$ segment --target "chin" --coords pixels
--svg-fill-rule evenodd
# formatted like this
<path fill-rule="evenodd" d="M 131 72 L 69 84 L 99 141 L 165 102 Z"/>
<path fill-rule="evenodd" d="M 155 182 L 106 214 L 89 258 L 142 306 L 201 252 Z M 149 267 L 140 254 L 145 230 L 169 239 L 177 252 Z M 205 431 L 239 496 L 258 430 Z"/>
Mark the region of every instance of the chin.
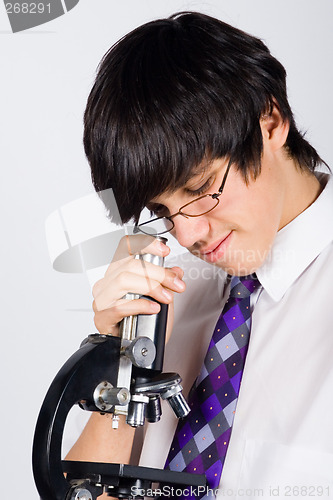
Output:
<path fill-rule="evenodd" d="M 226 262 L 222 260 L 214 264 L 218 267 L 224 270 L 228 275 L 235 276 L 247 276 L 252 274 L 256 272 L 256 270 L 260 267 L 261 263 L 250 263 L 252 264 L 241 262 Z"/>

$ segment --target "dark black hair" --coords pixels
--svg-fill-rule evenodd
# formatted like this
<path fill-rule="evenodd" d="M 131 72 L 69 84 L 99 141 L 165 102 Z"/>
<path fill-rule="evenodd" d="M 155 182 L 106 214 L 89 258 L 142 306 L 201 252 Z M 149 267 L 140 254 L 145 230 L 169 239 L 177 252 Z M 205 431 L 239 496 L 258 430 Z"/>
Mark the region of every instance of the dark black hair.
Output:
<path fill-rule="evenodd" d="M 271 111 L 274 102 L 278 108 L 283 120 L 289 122 L 290 130 L 285 146 L 287 152 L 301 167 L 313 170 L 321 160 L 315 150 L 297 129 L 287 98 L 285 69 L 271 54 L 262 41 L 216 19 L 200 13 L 185 12 L 145 24 L 125 36 L 106 53 L 100 64 L 95 83 L 89 96 L 85 114 L 84 147 L 91 168 L 93 183 L 97 191 L 113 188 L 122 221 L 137 218 L 148 201 L 163 192 L 181 187 L 193 174 L 193 170 L 204 161 L 223 157 L 230 158 L 242 172 L 246 181 L 250 170 L 255 177 L 259 174 L 263 144 L 259 120 L 262 115 Z"/>

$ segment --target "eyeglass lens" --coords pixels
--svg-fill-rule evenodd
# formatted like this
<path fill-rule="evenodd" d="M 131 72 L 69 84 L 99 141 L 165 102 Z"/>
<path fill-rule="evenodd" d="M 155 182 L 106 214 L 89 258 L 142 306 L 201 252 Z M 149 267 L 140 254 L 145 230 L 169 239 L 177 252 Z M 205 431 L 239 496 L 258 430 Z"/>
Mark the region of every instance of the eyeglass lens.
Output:
<path fill-rule="evenodd" d="M 216 207 L 219 202 L 219 200 L 210 196 L 211 195 L 206 195 L 185 205 L 181 210 L 181 214 L 194 217 L 202 215 L 212 210 Z M 152 219 L 151 221 L 139 222 L 139 230 L 147 234 L 155 235 L 164 233 L 173 229 L 173 222 L 169 218 L 163 217 L 164 218 Z"/>

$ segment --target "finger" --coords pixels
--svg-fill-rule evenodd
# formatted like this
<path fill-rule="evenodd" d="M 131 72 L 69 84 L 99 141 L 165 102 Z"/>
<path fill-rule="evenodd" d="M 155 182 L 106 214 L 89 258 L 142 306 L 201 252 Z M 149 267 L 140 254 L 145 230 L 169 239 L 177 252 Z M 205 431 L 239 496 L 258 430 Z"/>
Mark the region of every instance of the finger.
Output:
<path fill-rule="evenodd" d="M 113 322 L 113 320 L 108 313 L 108 309 L 104 311 L 100 311 L 95 314 L 94 318 L 94 322 L 97 329 L 100 334 L 107 335 L 119 336 L 119 325 Z"/>
<path fill-rule="evenodd" d="M 124 317 L 141 314 L 145 314 L 149 315 L 156 314 L 160 311 L 160 305 L 155 302 L 146 299 L 128 300 L 123 299 L 123 300 L 118 301 L 109 308 L 101 311 L 96 312 L 94 319 L 96 327 L 100 333 L 118 335 L 118 324 Z"/>
<path fill-rule="evenodd" d="M 112 315 L 108 309 L 103 311 L 99 311 L 95 314 L 94 318 L 94 322 L 97 329 L 100 334 L 104 335 L 108 335 L 119 336 L 119 324 L 115 323 Z"/>
<path fill-rule="evenodd" d="M 183 269 L 177 266 L 175 266 L 169 269 L 173 270 L 172 271 L 176 273 L 179 279 L 183 279 L 184 273 Z"/>
<path fill-rule="evenodd" d="M 131 257 L 137 254 L 145 254 L 150 253 L 164 257 L 169 254 L 170 248 L 159 240 L 151 236 L 141 234 L 143 235 L 134 235 L 130 236 L 126 235 L 120 241 L 117 249 L 114 256 L 113 261 L 121 260 L 127 257 Z"/>
<path fill-rule="evenodd" d="M 171 268 L 165 268 L 140 259 L 134 259 L 125 266 L 114 267 L 113 280 L 117 277 L 125 286 L 130 282 L 130 276 L 126 273 L 132 273 L 134 279 L 134 276 L 138 276 L 143 277 L 147 280 L 148 284 L 152 283 L 156 281 L 160 283 L 165 287 L 173 291 L 182 292 L 185 288 L 185 284 L 182 280 L 183 271 L 179 267 Z M 128 292 L 133 292 L 133 289 L 129 289 Z"/>
<path fill-rule="evenodd" d="M 115 270 L 127 265 L 133 260 L 141 262 L 146 262 L 141 259 L 135 258 L 135 255 L 143 255 L 149 253 L 162 257 L 165 257 L 170 252 L 170 248 L 163 243 L 156 240 L 154 240 L 152 244 L 144 248 L 139 252 L 139 245 L 136 246 L 138 251 L 134 254 L 127 252 L 122 248 L 125 244 L 119 245 L 119 246 L 111 262 L 106 271 L 105 276 L 112 274 Z"/>
<path fill-rule="evenodd" d="M 94 297 L 94 301 L 97 311 L 108 309 L 121 299 L 128 293 L 133 293 L 133 294 L 149 296 L 161 303 L 170 303 L 173 299 L 172 291 L 163 286 L 157 281 L 141 276 L 134 275 L 131 273 L 124 271 L 118 278 L 118 285 L 116 291 L 113 286 L 107 287 Z M 172 286 L 176 287 L 177 283 Z M 129 282 L 131 286 L 127 286 Z M 173 280 L 176 281 L 177 277 Z"/>
<path fill-rule="evenodd" d="M 183 291 L 185 288 L 185 282 L 179 283 L 182 279 L 183 271 L 179 268 L 165 268 L 140 259 L 134 259 L 130 262 L 127 265 L 114 270 L 114 277 L 121 277 L 125 272 L 133 273 L 133 275 L 143 277 L 147 279 L 148 283 L 150 282 L 156 281 L 160 283 L 165 287 L 173 291 Z M 126 283 L 127 275 L 124 280 L 124 284 Z"/>
<path fill-rule="evenodd" d="M 99 303 L 98 307 L 101 308 L 100 301 L 104 299 L 108 301 L 108 304 L 104 304 L 103 310 L 114 301 L 118 300 L 128 293 L 148 294 L 152 293 L 154 298 L 159 299 L 160 295 L 157 296 L 153 293 L 160 283 L 164 288 L 174 292 L 183 292 L 186 286 L 183 280 L 178 276 L 182 274 L 180 268 L 173 269 L 165 268 L 140 260 L 134 259 L 125 266 L 114 266 L 112 273 L 105 275 L 104 279 L 97 281 L 93 288 L 93 296 L 95 300 L 99 299 Z"/>

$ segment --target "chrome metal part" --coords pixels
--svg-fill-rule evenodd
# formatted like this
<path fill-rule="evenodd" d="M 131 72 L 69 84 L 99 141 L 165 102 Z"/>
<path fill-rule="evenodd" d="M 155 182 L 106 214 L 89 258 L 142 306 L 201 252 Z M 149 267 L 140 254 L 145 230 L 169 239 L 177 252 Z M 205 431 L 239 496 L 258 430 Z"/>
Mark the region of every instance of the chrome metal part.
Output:
<path fill-rule="evenodd" d="M 146 368 L 150 366 L 153 362 L 155 358 L 156 354 L 156 349 L 155 345 L 151 339 L 144 336 L 142 336 L 135 339 L 126 347 L 125 351 L 125 355 L 131 360 L 132 364 L 138 367 L 142 368 Z"/>
<path fill-rule="evenodd" d="M 179 392 L 174 395 L 168 398 L 167 399 L 167 400 L 175 414 L 177 418 L 183 418 L 187 416 L 190 412 L 190 408 L 186 400 L 181 392 Z"/>
<path fill-rule="evenodd" d="M 179 385 L 182 379 L 178 374 L 174 373 L 164 373 L 157 377 L 148 381 L 143 384 L 137 385 L 134 391 L 139 394 L 155 395 L 163 393 L 167 391 L 173 391 L 175 387 Z"/>
<path fill-rule="evenodd" d="M 156 342 L 156 339 L 159 322 L 159 314 L 148 315 L 142 314 L 141 315 L 126 317 L 121 321 L 119 333 L 122 340 L 122 347 L 126 347 L 126 341 L 132 341 L 138 337 L 146 337 L 150 339 L 155 346 Z M 141 261 L 144 268 L 146 262 L 163 267 L 164 265 L 164 257 L 151 254 L 137 254 L 134 258 Z M 130 300 L 140 299 L 142 296 L 134 293 L 127 293 L 124 298 Z M 155 359 L 155 355 L 149 365 L 147 363 L 148 356 L 143 365 L 139 364 L 135 365 L 139 367 L 149 368 Z M 157 237 L 158 240 L 166 243 L 168 239 L 161 237 Z M 147 300 L 154 300 L 146 296 L 143 297 Z M 134 364 L 137 362 L 136 359 Z"/>
<path fill-rule="evenodd" d="M 73 492 L 70 500 L 94 500 L 90 491 L 84 488 L 75 488 Z"/>
<path fill-rule="evenodd" d="M 112 428 L 114 429 L 118 429 L 119 425 L 119 415 L 115 414 L 113 414 L 112 419 Z"/>
<path fill-rule="evenodd" d="M 181 378 L 177 373 L 165 373 L 146 383 L 136 386 L 135 391 L 139 394 L 145 394 L 150 397 L 160 395 L 162 399 L 167 400 L 174 412 L 177 418 L 184 418 L 191 411 L 182 393 Z"/>
<path fill-rule="evenodd" d="M 120 324 L 119 331 L 119 336 L 124 340 L 134 340 L 136 334 L 137 316 L 128 316 L 123 319 Z M 127 299 L 128 300 L 134 300 L 140 298 L 140 295 L 132 293 L 127 293 L 123 298 Z"/>
<path fill-rule="evenodd" d="M 154 351 L 157 355 L 152 356 L 152 350 L 150 347 L 146 352 L 147 346 L 143 346 L 139 353 L 132 356 L 132 360 L 125 354 L 120 357 L 118 370 L 117 387 L 123 387 L 130 389 L 131 385 L 132 369 L 133 368 L 132 361 L 133 360 L 137 367 L 149 368 L 157 370 L 161 370 L 163 361 L 164 347 L 164 342 L 163 337 L 156 330 L 156 325 L 162 325 L 162 321 L 158 321 L 157 315 L 141 315 L 137 316 L 126 317 L 120 322 L 119 335 L 121 339 L 121 353 L 124 354 L 130 343 L 140 336 L 148 337 L 154 345 Z M 150 254 L 136 255 L 134 259 L 139 259 L 145 262 L 150 262 L 156 265 L 164 266 L 164 258 L 162 257 Z M 124 406 L 116 405 L 114 411 L 115 413 L 127 415 L 128 409 L 128 405 Z M 130 300 L 140 299 L 140 295 L 132 293 L 127 293 L 124 298 Z M 155 238 L 165 243 L 168 239 L 161 237 Z M 150 300 L 148 296 L 144 299 Z M 158 344 L 158 351 L 155 349 Z"/>
<path fill-rule="evenodd" d="M 119 363 L 117 383 L 117 387 L 124 387 L 129 390 L 130 389 L 132 369 L 132 364 L 130 360 L 125 356 L 120 356 Z M 127 415 L 127 411 L 128 405 L 119 405 L 115 406 L 115 413 Z"/>
<path fill-rule="evenodd" d="M 190 413 L 190 408 L 187 402 L 182 393 L 183 389 L 180 383 L 176 383 L 173 387 L 168 387 L 165 391 L 161 392 L 161 398 L 168 401 L 175 414 L 178 418 L 183 418 Z"/>
<path fill-rule="evenodd" d="M 123 387 L 124 388 L 113 387 L 108 381 L 104 381 L 96 386 L 93 396 L 96 407 L 103 411 L 109 411 L 113 407 L 117 405 L 123 406 L 128 404 L 130 397 L 130 393 L 128 389 Z"/>
<path fill-rule="evenodd" d="M 145 421 L 146 407 L 149 401 L 149 397 L 142 394 L 135 394 L 131 396 L 131 400 L 128 407 L 128 412 L 126 422 L 133 427 L 143 426 Z"/>

